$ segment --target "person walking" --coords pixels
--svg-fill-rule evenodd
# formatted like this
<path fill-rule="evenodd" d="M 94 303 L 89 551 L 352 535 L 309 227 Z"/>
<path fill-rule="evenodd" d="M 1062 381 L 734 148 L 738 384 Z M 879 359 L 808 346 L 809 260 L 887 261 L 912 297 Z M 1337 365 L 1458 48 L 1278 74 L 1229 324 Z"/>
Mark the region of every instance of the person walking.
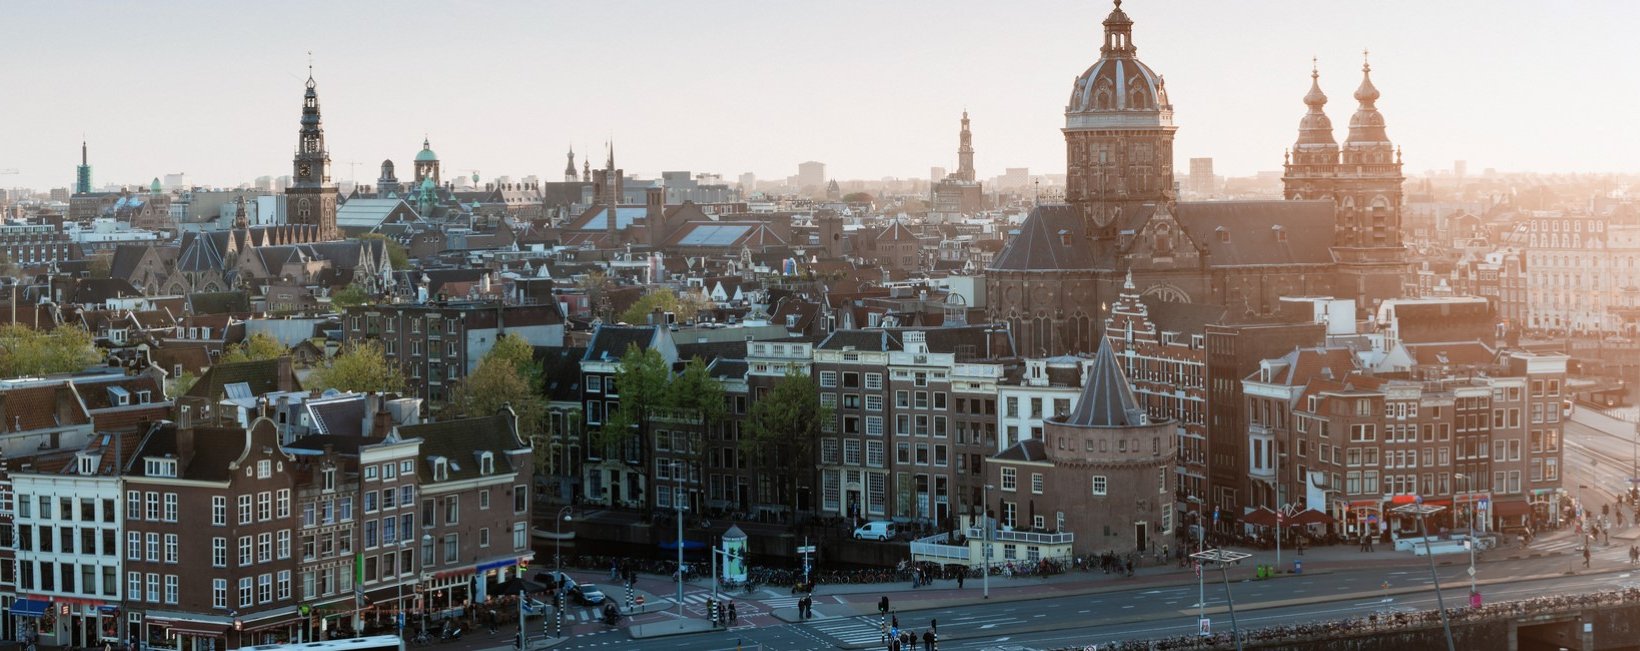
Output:
<path fill-rule="evenodd" d="M 738 621 L 738 614 L 736 604 L 732 600 L 728 602 L 728 620 L 732 625 Z"/>
<path fill-rule="evenodd" d="M 957 575 L 957 586 L 959 589 L 963 589 L 966 572 L 966 570 L 960 570 Z"/>
<path fill-rule="evenodd" d="M 934 633 L 930 630 L 924 632 L 922 636 L 923 644 L 923 651 L 933 651 Z"/>
<path fill-rule="evenodd" d="M 1590 563 L 1591 553 L 1587 543 L 1586 543 L 1582 551 L 1583 559 L 1583 568 L 1590 568 Z"/>

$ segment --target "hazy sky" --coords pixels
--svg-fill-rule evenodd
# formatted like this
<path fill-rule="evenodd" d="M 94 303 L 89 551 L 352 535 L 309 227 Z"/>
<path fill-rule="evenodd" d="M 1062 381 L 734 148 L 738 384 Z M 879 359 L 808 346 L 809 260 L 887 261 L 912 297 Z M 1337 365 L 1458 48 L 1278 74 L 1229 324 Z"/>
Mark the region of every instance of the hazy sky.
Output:
<path fill-rule="evenodd" d="M 832 178 L 924 177 L 930 166 L 954 167 L 958 116 L 971 111 L 980 177 L 1023 165 L 1038 173 L 1063 173 L 1062 111 L 1074 78 L 1095 60 L 1108 2 L 943 0 L 519 2 L 105 2 L 6 0 L 0 42 L 5 88 L 0 106 L 0 168 L 18 168 L 0 186 L 70 186 L 82 131 L 90 141 L 97 182 L 141 183 L 168 172 L 186 172 L 195 183 L 226 184 L 290 172 L 308 51 L 312 51 L 335 178 L 373 181 L 383 158 L 395 160 L 404 176 L 425 132 L 451 174 L 560 177 L 567 145 L 603 160 L 603 142 L 613 136 L 620 166 L 644 177 L 675 169 L 784 178 L 803 160 L 824 161 Z M 1139 57 L 1167 79 L 1178 126 L 1176 160 L 1211 155 L 1221 175 L 1278 168 L 1302 114 L 1312 54 L 1318 57 L 1336 133 L 1342 140 L 1360 78 L 1361 49 L 1370 48 L 1380 107 L 1412 173 L 1467 159 L 1471 170 L 1640 171 L 1640 81 L 1630 40 L 1640 20 L 1640 1 L 1562 1 L 1128 0 Z"/>

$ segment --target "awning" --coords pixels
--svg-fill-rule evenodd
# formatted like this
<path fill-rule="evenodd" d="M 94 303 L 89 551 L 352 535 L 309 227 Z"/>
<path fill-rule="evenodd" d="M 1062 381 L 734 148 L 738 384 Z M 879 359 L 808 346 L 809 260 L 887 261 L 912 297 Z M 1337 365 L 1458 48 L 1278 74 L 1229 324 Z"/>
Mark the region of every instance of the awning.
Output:
<path fill-rule="evenodd" d="M 1244 514 L 1239 518 L 1243 523 L 1258 526 L 1274 526 L 1277 524 L 1276 519 L 1276 513 L 1265 507 L 1262 506 L 1257 509 Z"/>
<path fill-rule="evenodd" d="M 1522 501 L 1511 501 L 1501 502 L 1493 502 L 1493 509 L 1495 514 L 1501 517 L 1517 517 L 1530 515 L 1532 511 L 1531 505 Z"/>
<path fill-rule="evenodd" d="M 214 629 L 202 628 L 197 624 L 179 625 L 169 626 L 169 631 L 174 634 L 184 635 L 214 637 L 223 636 L 226 632 L 226 627 Z"/>
<path fill-rule="evenodd" d="M 50 607 L 49 601 L 29 599 L 21 599 L 14 602 L 11 607 L 11 613 L 15 615 L 30 617 L 41 617 Z"/>
<path fill-rule="evenodd" d="M 1330 525 L 1337 521 L 1327 514 L 1312 509 L 1308 509 L 1291 516 L 1287 520 L 1288 526 L 1304 526 L 1316 524 Z"/>

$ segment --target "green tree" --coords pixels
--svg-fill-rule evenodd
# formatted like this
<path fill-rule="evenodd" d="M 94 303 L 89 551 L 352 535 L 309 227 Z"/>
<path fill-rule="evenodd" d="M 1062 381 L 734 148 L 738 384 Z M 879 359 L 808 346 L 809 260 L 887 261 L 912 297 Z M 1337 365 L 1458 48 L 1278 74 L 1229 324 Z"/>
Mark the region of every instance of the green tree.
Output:
<path fill-rule="evenodd" d="M 832 423 L 832 411 L 820 405 L 818 385 L 812 377 L 791 369 L 768 394 L 754 401 L 744 427 L 747 436 L 741 440 L 741 451 L 757 460 L 765 472 L 780 477 L 783 491 L 793 513 L 797 513 L 797 498 L 800 479 L 807 478 L 811 487 L 814 468 L 813 449 L 826 424 Z"/>
<path fill-rule="evenodd" d="M 691 291 L 680 294 L 670 289 L 655 289 L 643 295 L 620 315 L 620 320 L 632 324 L 647 324 L 651 314 L 658 310 L 662 312 L 673 312 L 680 321 L 686 322 L 695 318 L 698 313 L 711 308 L 711 302 L 701 292 Z"/>
<path fill-rule="evenodd" d="M 592 442 L 596 449 L 603 450 L 605 458 L 617 458 L 621 451 L 619 446 L 634 445 L 647 439 L 650 417 L 656 408 L 664 408 L 671 374 L 667 361 L 656 351 L 631 344 L 621 359 L 620 367 L 613 378 L 617 389 L 606 388 L 606 392 L 616 392 L 619 397 L 616 410 L 606 415 Z"/>
<path fill-rule="evenodd" d="M 870 203 L 874 200 L 871 194 L 864 192 L 855 192 L 844 195 L 841 200 L 848 203 Z"/>
<path fill-rule="evenodd" d="M 540 372 L 534 360 L 533 347 L 522 338 L 515 335 L 503 335 L 479 363 L 473 372 L 467 375 L 452 394 L 450 403 L 464 416 L 480 416 L 493 414 L 503 406 L 510 405 L 518 416 L 520 435 L 527 440 L 534 440 L 541 430 L 545 419 L 545 411 L 542 399 Z"/>
<path fill-rule="evenodd" d="M 333 388 L 340 391 L 377 392 L 398 392 L 404 390 L 405 380 L 400 368 L 386 359 L 381 342 L 374 340 L 363 340 L 350 345 L 327 364 L 315 370 L 311 377 L 314 387 L 321 390 Z"/>
<path fill-rule="evenodd" d="M 244 341 L 229 346 L 218 363 L 226 363 L 274 359 L 286 354 L 289 350 L 274 337 L 266 333 L 259 332 L 253 334 Z"/>
<path fill-rule="evenodd" d="M 189 371 L 185 371 L 171 380 L 172 384 L 172 389 L 170 393 L 171 398 L 174 399 L 187 393 L 199 378 Z"/>
<path fill-rule="evenodd" d="M 106 255 L 95 255 L 88 258 L 88 265 L 86 273 L 87 277 L 91 278 L 100 279 L 109 278 L 111 274 L 111 262 L 112 254 Z"/>
<path fill-rule="evenodd" d="M 366 233 L 358 237 L 363 240 L 381 240 L 385 242 L 389 259 L 389 263 L 394 270 L 405 270 L 409 268 L 409 260 L 406 248 L 398 242 L 380 233 Z"/>
<path fill-rule="evenodd" d="M 102 358 L 90 333 L 80 327 L 65 325 L 48 332 L 38 331 L 19 324 L 0 325 L 0 378 L 46 375 L 79 371 L 98 363 Z"/>
<path fill-rule="evenodd" d="M 340 309 L 366 304 L 372 300 L 370 293 L 355 284 L 351 284 L 346 287 L 331 294 L 331 303 L 333 307 Z"/>

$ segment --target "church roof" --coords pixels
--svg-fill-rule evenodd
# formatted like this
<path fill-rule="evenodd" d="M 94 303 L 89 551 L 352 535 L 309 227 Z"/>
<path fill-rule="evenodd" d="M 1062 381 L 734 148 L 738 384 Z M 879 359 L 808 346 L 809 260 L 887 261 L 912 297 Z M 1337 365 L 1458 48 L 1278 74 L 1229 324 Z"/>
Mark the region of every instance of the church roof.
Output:
<path fill-rule="evenodd" d="M 1146 411 L 1139 405 L 1109 344 L 1101 346 L 1088 372 L 1081 395 L 1073 411 L 1063 420 L 1061 424 L 1077 427 L 1132 427 L 1150 424 Z"/>
<path fill-rule="evenodd" d="M 1214 267 L 1295 264 L 1330 264 L 1336 205 L 1330 201 L 1300 201 L 1263 200 L 1253 201 L 1179 202 L 1174 209 L 1176 219 L 1198 246 L 1205 248 L 1210 255 L 1210 265 Z"/>
<path fill-rule="evenodd" d="M 1036 206 L 1003 250 L 995 259 L 990 268 L 1001 270 L 1082 270 L 1094 268 L 1094 261 L 1089 244 L 1085 237 L 1085 221 L 1074 206 L 1062 204 Z"/>

